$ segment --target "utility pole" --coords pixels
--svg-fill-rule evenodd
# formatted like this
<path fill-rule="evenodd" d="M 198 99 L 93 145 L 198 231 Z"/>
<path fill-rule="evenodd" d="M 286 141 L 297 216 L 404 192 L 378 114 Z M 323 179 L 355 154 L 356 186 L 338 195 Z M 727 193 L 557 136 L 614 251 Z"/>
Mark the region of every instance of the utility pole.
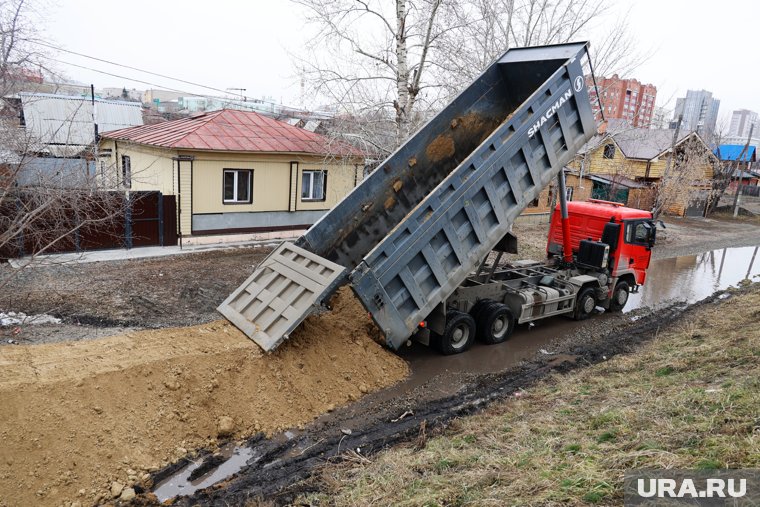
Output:
<path fill-rule="evenodd" d="M 742 150 L 735 163 L 734 170 L 738 167 L 741 161 L 745 156 L 748 151 L 755 124 L 752 124 L 750 127 L 749 134 L 746 142 Z M 737 182 L 733 205 L 733 216 L 736 218 L 738 215 L 738 211 L 739 197 L 741 190 L 741 183 L 742 179 L 740 170 L 739 179 L 738 177 Z M 731 177 L 733 178 L 733 170 Z"/>
<path fill-rule="evenodd" d="M 247 101 L 246 100 L 246 96 L 243 94 L 248 90 L 244 88 L 238 88 L 232 87 L 230 88 L 226 88 L 227 91 L 238 91 L 237 96 L 238 94 L 243 102 Z"/>
<path fill-rule="evenodd" d="M 99 130 L 97 120 L 97 105 L 95 100 L 94 85 L 92 83 L 90 87 L 91 96 L 92 120 L 94 128 L 93 160 L 93 180 L 96 180 L 98 171 L 98 167 L 100 163 L 99 158 Z M 89 177 L 89 170 L 88 175 Z"/>
<path fill-rule="evenodd" d="M 667 180 L 667 178 L 675 153 L 675 149 L 678 138 L 683 117 L 683 115 L 679 114 L 671 145 L 670 153 L 662 176 L 660 180 L 655 207 L 653 211 L 653 217 L 654 219 L 658 218 L 662 210 L 664 204 L 662 201 L 662 195 L 663 187 Z"/>

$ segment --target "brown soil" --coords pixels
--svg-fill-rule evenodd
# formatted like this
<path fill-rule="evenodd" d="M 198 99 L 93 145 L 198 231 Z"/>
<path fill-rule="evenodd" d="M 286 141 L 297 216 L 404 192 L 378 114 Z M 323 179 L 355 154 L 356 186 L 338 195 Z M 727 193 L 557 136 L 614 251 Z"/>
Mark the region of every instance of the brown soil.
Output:
<path fill-rule="evenodd" d="M 448 135 L 440 135 L 433 140 L 428 146 L 426 150 L 426 155 L 431 162 L 437 162 L 453 156 L 455 152 L 455 147 L 453 139 Z"/>
<path fill-rule="evenodd" d="M 405 362 L 370 339 L 371 322 L 349 289 L 343 288 L 334 299 L 332 312 L 308 318 L 284 345 L 268 356 L 225 320 L 190 327 L 140 331 L 99 340 L 1 348 L 0 355 L 0 436 L 0 505 L 58 505 L 75 500 L 86 504 L 111 498 L 107 491 L 113 481 L 139 484 L 143 474 L 185 456 L 189 449 L 216 446 L 220 417 L 231 417 L 234 422 L 233 438 L 243 438 L 259 432 L 271 433 L 306 423 L 318 415 L 403 379 L 409 371 Z"/>
<path fill-rule="evenodd" d="M 269 253 L 270 249 L 246 247 L 145 259 L 84 263 L 66 263 L 15 270 L 8 265 L 0 264 L 0 311 L 24 311 L 29 314 L 48 313 L 62 318 L 69 324 L 94 324 L 101 326 L 157 327 L 194 325 L 218 319 L 217 306 L 250 275 L 256 265 Z M 23 332 L 17 339 L 20 343 L 30 343 Z"/>
<path fill-rule="evenodd" d="M 487 125 L 483 118 L 479 115 L 475 113 L 471 113 L 454 120 L 457 122 L 456 127 L 460 127 L 473 134 L 480 134 L 486 130 L 487 127 L 493 130 L 493 125 Z"/>

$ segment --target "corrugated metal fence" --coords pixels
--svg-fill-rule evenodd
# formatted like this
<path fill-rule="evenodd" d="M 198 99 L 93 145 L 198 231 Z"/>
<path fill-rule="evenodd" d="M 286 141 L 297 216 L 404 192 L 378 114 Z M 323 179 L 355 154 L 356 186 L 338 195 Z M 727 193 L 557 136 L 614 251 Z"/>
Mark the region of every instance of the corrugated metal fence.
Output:
<path fill-rule="evenodd" d="M 176 197 L 163 195 L 159 192 L 132 192 L 128 195 L 122 192 L 99 192 L 80 199 L 68 206 L 64 205 L 42 213 L 8 244 L 0 246 L 0 260 L 41 253 L 78 252 L 101 249 L 177 245 Z M 25 209 L 40 209 L 31 202 L 37 197 L 21 191 L 14 200 L 9 200 L 0 211 L 0 223 L 4 219 L 9 222 Z"/>

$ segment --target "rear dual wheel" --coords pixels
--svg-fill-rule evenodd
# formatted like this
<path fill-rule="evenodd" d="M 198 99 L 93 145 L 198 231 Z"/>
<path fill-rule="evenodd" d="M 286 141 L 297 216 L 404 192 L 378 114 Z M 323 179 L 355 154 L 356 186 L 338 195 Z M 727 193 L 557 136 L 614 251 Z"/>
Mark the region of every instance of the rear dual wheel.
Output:
<path fill-rule="evenodd" d="M 511 335 L 514 328 L 514 317 L 509 309 L 506 305 L 493 301 L 491 301 L 485 305 L 476 318 L 477 334 L 478 339 L 487 344 L 497 344 L 506 341 Z"/>
<path fill-rule="evenodd" d="M 514 317 L 507 306 L 492 300 L 482 300 L 477 302 L 469 314 L 454 310 L 447 312 L 445 329 L 443 334 L 435 337 L 434 343 L 440 352 L 445 355 L 451 355 L 463 352 L 470 348 L 476 337 L 487 344 L 493 344 L 500 343 L 508 339 L 514 328 Z"/>

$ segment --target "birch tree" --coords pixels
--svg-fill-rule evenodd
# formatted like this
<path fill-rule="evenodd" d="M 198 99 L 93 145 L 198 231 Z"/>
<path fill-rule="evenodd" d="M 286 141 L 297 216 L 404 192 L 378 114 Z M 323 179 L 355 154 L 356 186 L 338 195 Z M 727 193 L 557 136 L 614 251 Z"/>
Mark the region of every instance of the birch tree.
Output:
<path fill-rule="evenodd" d="M 311 96 L 329 101 L 327 106 L 349 115 L 386 119 L 385 128 L 395 131 L 393 146 L 378 141 L 386 154 L 404 141 L 415 128 L 488 66 L 497 57 L 511 47 L 561 43 L 587 38 L 595 21 L 608 14 L 606 0 L 291 0 L 305 8 L 308 23 L 317 30 L 310 43 L 307 56 L 296 59 L 299 70 Z M 613 24 L 592 55 L 596 55 L 597 72 L 622 71 L 630 69 L 636 62 L 630 35 L 622 24 Z"/>
<path fill-rule="evenodd" d="M 396 145 L 406 138 L 412 130 L 419 101 L 425 99 L 422 92 L 432 85 L 424 80 L 435 43 L 448 29 L 441 21 L 453 0 L 398 0 L 391 2 L 376 0 L 293 0 L 306 8 L 308 21 L 319 29 L 310 46 L 316 49 L 297 63 L 313 95 L 326 97 L 333 107 L 339 107 L 343 113 L 350 113 L 358 117 L 366 116 L 375 117 L 379 111 L 393 122 Z"/>

